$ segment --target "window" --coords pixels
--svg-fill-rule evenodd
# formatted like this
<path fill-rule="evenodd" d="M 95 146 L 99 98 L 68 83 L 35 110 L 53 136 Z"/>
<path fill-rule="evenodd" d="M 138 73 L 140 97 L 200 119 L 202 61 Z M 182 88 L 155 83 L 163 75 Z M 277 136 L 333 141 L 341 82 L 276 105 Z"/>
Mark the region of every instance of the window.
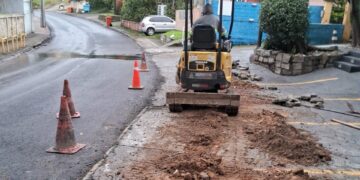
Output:
<path fill-rule="evenodd" d="M 163 22 L 172 22 L 174 21 L 169 18 L 165 17 L 160 17 L 162 23 Z"/>
<path fill-rule="evenodd" d="M 171 18 L 163 17 L 152 17 L 150 20 L 150 22 L 173 22 L 173 20 L 169 19 Z"/>

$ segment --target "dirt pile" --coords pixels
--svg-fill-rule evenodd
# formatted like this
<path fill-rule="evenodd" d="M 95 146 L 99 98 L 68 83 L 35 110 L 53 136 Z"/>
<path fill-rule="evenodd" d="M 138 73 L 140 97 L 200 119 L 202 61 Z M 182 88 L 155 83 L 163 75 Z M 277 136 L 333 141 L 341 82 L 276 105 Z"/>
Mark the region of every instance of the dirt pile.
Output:
<path fill-rule="evenodd" d="M 244 130 L 248 136 L 250 141 L 256 146 L 261 148 L 268 152 L 276 155 L 280 157 L 284 157 L 289 160 L 297 163 L 303 165 L 314 165 L 326 162 L 331 161 L 330 152 L 324 148 L 321 144 L 316 143 L 316 140 L 311 136 L 305 132 L 297 129 L 287 124 L 284 117 L 278 113 L 275 113 L 265 110 L 260 114 L 256 114 L 248 113 L 243 115 L 246 123 Z"/>
<path fill-rule="evenodd" d="M 234 79 L 232 82 L 232 88 L 236 89 L 249 90 L 249 89 L 252 90 L 260 90 L 261 88 L 257 85 L 253 83 L 245 81 L 237 80 L 239 79 Z"/>
<path fill-rule="evenodd" d="M 273 179 L 277 180 L 288 179 L 306 180 L 311 179 L 308 174 L 300 170 L 296 172 L 276 169 L 265 169 L 257 170 L 248 165 L 244 165 L 246 157 L 242 155 L 241 162 L 237 162 L 236 165 L 224 159 L 219 153 L 222 147 L 229 139 L 238 137 L 232 137 L 235 128 L 239 128 L 233 124 L 241 125 L 237 120 L 228 118 L 224 113 L 211 110 L 197 110 L 195 111 L 187 111 L 183 112 L 181 118 L 177 117 L 173 119 L 175 123 L 164 126 L 158 131 L 161 136 L 157 138 L 164 140 L 170 139 L 175 143 L 179 143 L 184 145 L 182 152 L 175 152 L 167 151 L 167 146 L 172 146 L 169 144 L 159 144 L 158 140 L 146 145 L 148 147 L 155 147 L 165 149 L 161 153 L 157 152 L 148 152 L 145 159 L 134 164 L 125 171 L 119 172 L 125 176 L 123 178 L 131 177 L 131 179 L 182 179 L 191 180 L 224 179 L 242 179 L 247 180 L 258 179 L 262 180 Z M 244 154 L 239 151 L 238 154 Z"/>
<path fill-rule="evenodd" d="M 224 137 L 222 132 L 225 130 L 228 125 L 228 120 L 227 116 L 220 112 L 203 110 L 196 113 L 197 115 L 189 116 L 185 114 L 194 114 L 189 112 L 184 113 L 185 118 L 183 119 L 175 119 L 179 123 L 175 126 L 173 125 L 164 127 L 162 130 L 164 136 L 171 137 L 177 141 L 185 144 L 184 151 L 183 153 L 172 155 L 165 155 L 158 158 L 156 162 L 158 168 L 176 177 L 192 177 L 201 178 L 201 174 L 224 175 L 224 171 L 222 165 L 222 159 L 216 155 L 217 152 Z"/>

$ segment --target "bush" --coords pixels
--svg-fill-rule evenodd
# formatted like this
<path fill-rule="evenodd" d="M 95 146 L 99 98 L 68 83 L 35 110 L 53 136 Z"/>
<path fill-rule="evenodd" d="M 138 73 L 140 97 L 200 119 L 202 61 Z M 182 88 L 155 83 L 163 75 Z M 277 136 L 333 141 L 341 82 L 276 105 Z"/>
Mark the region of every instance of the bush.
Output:
<path fill-rule="evenodd" d="M 156 15 L 157 13 L 157 5 L 159 4 L 163 4 L 167 5 L 166 11 L 166 15 L 172 18 L 175 18 L 175 11 L 178 9 L 183 9 L 185 6 L 184 0 L 132 0 L 125 0 L 121 10 L 121 14 L 124 19 L 134 21 L 141 21 L 145 16 L 152 15 Z"/>
<path fill-rule="evenodd" d="M 290 53 L 305 52 L 306 44 L 305 42 L 306 32 L 308 28 L 308 0 L 263 0 L 262 3 L 262 8 L 260 18 L 260 27 L 263 32 L 267 33 L 267 37 L 264 48 L 269 49 L 279 50 Z"/>
<path fill-rule="evenodd" d="M 61 2 L 61 0 L 45 0 L 44 5 L 45 3 L 45 7 L 49 7 Z M 36 9 L 40 8 L 40 0 L 33 0 L 32 3 L 33 8 Z"/>
<path fill-rule="evenodd" d="M 140 21 L 146 16 L 151 15 L 155 15 L 157 12 L 157 4 L 155 0 L 126 0 L 123 5 L 122 9 L 121 10 L 121 15 L 123 19 L 133 21 L 139 22 Z"/>
<path fill-rule="evenodd" d="M 91 4 L 92 9 L 101 9 L 105 8 L 109 10 L 111 10 L 113 8 L 114 4 L 114 0 L 89 0 L 90 6 Z"/>

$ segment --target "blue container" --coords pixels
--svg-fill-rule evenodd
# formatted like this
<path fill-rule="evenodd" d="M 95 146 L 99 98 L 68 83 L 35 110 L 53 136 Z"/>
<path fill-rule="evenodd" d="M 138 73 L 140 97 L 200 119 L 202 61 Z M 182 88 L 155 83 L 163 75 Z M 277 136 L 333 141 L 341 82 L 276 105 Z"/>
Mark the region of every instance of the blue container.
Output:
<path fill-rule="evenodd" d="M 307 40 L 310 45 L 316 45 L 327 44 L 331 44 L 332 42 L 333 31 L 336 30 L 337 34 L 338 42 L 341 42 L 343 38 L 343 32 L 344 26 L 341 24 L 310 24 L 307 34 Z"/>
<path fill-rule="evenodd" d="M 323 11 L 324 7 L 322 6 L 309 6 L 309 22 L 312 23 L 321 23 L 321 15 Z"/>
<path fill-rule="evenodd" d="M 87 3 L 83 5 L 83 11 L 86 13 L 90 12 L 90 5 L 91 4 Z"/>

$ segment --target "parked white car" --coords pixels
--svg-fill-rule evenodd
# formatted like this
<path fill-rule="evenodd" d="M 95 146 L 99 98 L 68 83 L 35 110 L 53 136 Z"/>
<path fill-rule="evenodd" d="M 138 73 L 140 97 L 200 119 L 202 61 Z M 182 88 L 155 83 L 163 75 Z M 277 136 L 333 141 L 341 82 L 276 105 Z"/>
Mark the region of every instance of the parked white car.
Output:
<path fill-rule="evenodd" d="M 141 31 L 145 33 L 145 34 L 149 36 L 153 35 L 157 32 L 167 32 L 165 31 L 175 30 L 176 26 L 176 22 L 172 19 L 166 16 L 151 15 L 153 16 L 148 16 L 144 18 L 141 22 L 140 27 Z"/>

